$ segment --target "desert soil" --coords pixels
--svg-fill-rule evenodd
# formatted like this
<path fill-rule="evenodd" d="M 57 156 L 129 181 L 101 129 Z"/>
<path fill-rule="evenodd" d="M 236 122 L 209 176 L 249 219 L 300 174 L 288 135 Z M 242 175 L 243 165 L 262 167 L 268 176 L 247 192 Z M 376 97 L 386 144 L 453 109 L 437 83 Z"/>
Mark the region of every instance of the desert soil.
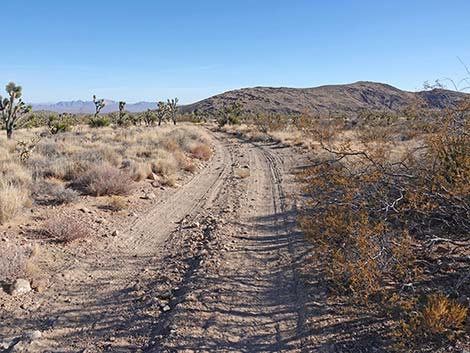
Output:
<path fill-rule="evenodd" d="M 41 255 L 41 270 L 51 275 L 50 284 L 42 293 L 32 292 L 14 299 L 3 292 L 0 296 L 0 340 L 4 351 L 47 352 L 291 352 L 379 351 L 367 335 L 362 335 L 369 343 L 359 350 L 350 345 L 361 333 L 361 321 L 348 314 L 349 326 L 345 319 L 329 310 L 328 299 L 317 279 L 306 276 L 311 272 L 308 247 L 296 226 L 295 176 L 293 172 L 302 165 L 301 151 L 271 143 L 250 142 L 231 136 L 211 131 L 215 154 L 207 165 L 178 188 L 162 190 L 147 209 L 111 225 L 118 230 L 116 237 L 106 234 L 95 241 L 79 243 L 66 249 L 51 247 Z"/>

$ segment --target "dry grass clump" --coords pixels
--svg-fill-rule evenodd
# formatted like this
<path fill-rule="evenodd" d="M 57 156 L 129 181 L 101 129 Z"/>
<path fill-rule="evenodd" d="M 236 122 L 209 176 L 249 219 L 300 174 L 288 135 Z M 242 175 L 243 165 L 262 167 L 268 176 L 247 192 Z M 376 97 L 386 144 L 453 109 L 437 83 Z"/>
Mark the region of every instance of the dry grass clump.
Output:
<path fill-rule="evenodd" d="M 178 162 L 173 154 L 165 150 L 159 150 L 158 155 L 155 160 L 151 164 L 151 170 L 155 173 L 164 176 L 175 175 L 178 170 L 179 166 Z"/>
<path fill-rule="evenodd" d="M 249 169 L 247 168 L 235 168 L 234 173 L 238 178 L 243 179 L 249 177 L 251 175 Z"/>
<path fill-rule="evenodd" d="M 426 330 L 433 334 L 442 334 L 446 332 L 458 329 L 462 329 L 466 318 L 468 309 L 454 300 L 451 300 L 441 293 L 429 295 L 427 303 L 423 310 L 422 315 L 423 316 L 422 321 Z"/>
<path fill-rule="evenodd" d="M 107 206 L 111 211 L 116 212 L 124 210 L 128 208 L 127 202 L 126 201 L 123 197 L 119 196 L 112 196 Z"/>
<path fill-rule="evenodd" d="M 22 246 L 17 245 L 9 242 L 2 242 L 0 245 L 0 282 L 9 283 L 16 279 L 24 276 L 31 251 L 28 247 Z"/>
<path fill-rule="evenodd" d="M 175 187 L 176 185 L 176 180 L 175 176 L 171 176 L 171 175 L 169 176 L 165 176 L 161 178 L 160 179 L 160 184 L 164 186 Z"/>
<path fill-rule="evenodd" d="M 43 226 L 43 233 L 50 239 L 56 242 L 63 243 L 68 243 L 77 240 L 89 238 L 90 234 L 89 227 L 82 221 L 69 216 L 63 215 L 58 215 L 46 221 Z"/>
<path fill-rule="evenodd" d="M 10 220 L 21 213 L 21 212 L 29 203 L 29 198 L 24 188 L 14 185 L 11 183 L 0 180 L 0 224 Z"/>
<path fill-rule="evenodd" d="M 88 194 L 94 196 L 117 195 L 127 195 L 133 190 L 133 181 L 128 173 L 122 171 L 112 166 L 105 164 L 93 167 L 88 171 L 83 174 L 75 181 L 75 185 Z"/>
<path fill-rule="evenodd" d="M 134 181 L 138 182 L 144 180 L 145 180 L 150 177 L 153 172 L 150 164 L 146 162 L 137 162 L 129 160 L 124 162 L 123 161 L 123 166 L 129 173 Z"/>
<path fill-rule="evenodd" d="M 21 164 L 17 161 L 11 160 L 4 160 L 0 162 L 0 180 L 10 183 L 14 185 L 27 188 L 31 185 L 32 179 L 31 173 Z"/>
<path fill-rule="evenodd" d="M 212 154 L 213 153 L 211 148 L 207 145 L 202 143 L 200 144 L 194 145 L 194 146 L 190 148 L 192 155 L 196 158 L 202 160 L 207 161 L 211 158 Z"/>
<path fill-rule="evenodd" d="M 184 164 L 183 169 L 184 170 L 191 173 L 195 173 L 197 169 L 197 168 L 196 164 L 191 161 L 189 161 Z"/>

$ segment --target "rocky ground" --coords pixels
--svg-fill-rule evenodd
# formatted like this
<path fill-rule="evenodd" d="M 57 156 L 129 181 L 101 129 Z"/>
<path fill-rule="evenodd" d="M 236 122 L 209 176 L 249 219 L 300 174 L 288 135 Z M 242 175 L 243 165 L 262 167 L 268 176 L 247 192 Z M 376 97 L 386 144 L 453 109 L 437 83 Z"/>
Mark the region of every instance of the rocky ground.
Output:
<path fill-rule="evenodd" d="M 77 206 L 74 214 L 104 226 L 96 227 L 100 236 L 87 242 L 78 243 L 65 249 L 50 245 L 41 256 L 40 270 L 50 276 L 41 289 L 12 296 L 4 292 L 0 295 L 2 348 L 7 351 L 98 352 L 102 351 L 209 350 L 236 348 L 249 351 L 260 350 L 276 351 L 284 347 L 297 350 L 302 344 L 299 334 L 303 324 L 300 285 L 293 268 L 295 218 L 291 201 L 287 201 L 282 179 L 290 175 L 292 152 L 286 153 L 286 160 L 274 149 L 280 146 L 261 146 L 214 133 L 215 155 L 209 164 L 179 188 L 151 191 L 142 190 L 147 206 L 120 219 L 105 218 L 98 210 Z"/>
<path fill-rule="evenodd" d="M 383 352 L 382 343 L 377 339 L 388 324 L 357 312 L 347 311 L 328 297 L 312 266 L 308 245 L 297 227 L 296 198 L 297 187 L 294 172 L 305 164 L 302 150 L 271 143 L 250 142 L 213 131 L 214 155 L 209 163 L 192 177 L 186 178 L 178 188 L 154 190 L 136 212 L 118 220 L 107 219 L 101 235 L 92 241 L 79 243 L 64 250 L 51 247 L 42 257 L 41 269 L 51 276 L 44 288 L 13 296 L 6 293 L 0 294 L 0 351 L 11 352 L 333 352 Z M 86 217 L 95 211 L 82 208 L 76 211 Z"/>

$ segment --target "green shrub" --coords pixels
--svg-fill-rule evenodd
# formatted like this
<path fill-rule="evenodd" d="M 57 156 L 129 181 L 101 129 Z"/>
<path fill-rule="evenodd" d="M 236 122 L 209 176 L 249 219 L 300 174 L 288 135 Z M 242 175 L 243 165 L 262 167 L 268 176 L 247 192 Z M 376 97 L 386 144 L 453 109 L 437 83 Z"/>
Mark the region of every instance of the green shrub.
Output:
<path fill-rule="evenodd" d="M 88 125 L 93 128 L 106 127 L 110 125 L 111 124 L 111 120 L 107 117 L 101 117 L 97 116 L 99 117 L 94 117 L 90 119 Z"/>

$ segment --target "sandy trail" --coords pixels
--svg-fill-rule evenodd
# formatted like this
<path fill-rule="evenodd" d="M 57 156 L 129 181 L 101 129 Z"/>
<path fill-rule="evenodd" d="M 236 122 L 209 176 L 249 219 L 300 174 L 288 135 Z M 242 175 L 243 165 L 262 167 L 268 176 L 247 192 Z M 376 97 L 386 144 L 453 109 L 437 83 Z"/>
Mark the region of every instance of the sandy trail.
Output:
<path fill-rule="evenodd" d="M 155 342 L 149 351 L 162 352 L 298 352 L 307 351 L 302 341 L 304 336 L 303 299 L 293 260 L 296 255 L 295 243 L 299 237 L 296 232 L 295 215 L 291 202 L 287 202 L 285 187 L 289 188 L 293 181 L 288 171 L 293 163 L 292 155 L 281 153 L 271 146 L 236 141 L 227 144 L 234 158 L 233 169 L 249 167 L 251 175 L 245 179 L 239 179 L 233 176 L 221 189 L 213 209 L 227 222 L 216 231 L 225 246 L 222 252 L 213 252 L 212 257 L 216 258 L 216 265 L 201 266 L 195 277 L 188 281 L 186 290 L 193 300 L 180 303 L 177 311 L 169 318 L 173 331 Z"/>
<path fill-rule="evenodd" d="M 295 267 L 298 240 L 293 203 L 285 196 L 294 183 L 289 170 L 295 163 L 291 152 L 277 149 L 275 145 L 249 143 L 214 133 L 215 154 L 210 164 L 179 189 L 166 194 L 143 216 L 119 230 L 119 235 L 86 250 L 63 263 L 55 265 L 60 276 L 28 316 L 8 317 L 0 333 L 18 333 L 17 329 L 39 329 L 44 334 L 30 351 L 70 352 L 158 352 L 215 352 L 298 352 L 307 351 L 303 342 L 304 326 L 302 290 Z M 172 310 L 153 317 L 147 314 L 156 276 L 161 276 L 172 251 L 170 244 L 177 241 L 184 222 L 204 223 L 209 219 L 215 226 L 204 230 L 206 238 L 202 243 L 204 254 L 187 261 L 187 270 L 177 274 L 180 282 L 170 303 Z M 249 170 L 250 175 L 244 179 L 236 176 L 239 169 Z"/>

